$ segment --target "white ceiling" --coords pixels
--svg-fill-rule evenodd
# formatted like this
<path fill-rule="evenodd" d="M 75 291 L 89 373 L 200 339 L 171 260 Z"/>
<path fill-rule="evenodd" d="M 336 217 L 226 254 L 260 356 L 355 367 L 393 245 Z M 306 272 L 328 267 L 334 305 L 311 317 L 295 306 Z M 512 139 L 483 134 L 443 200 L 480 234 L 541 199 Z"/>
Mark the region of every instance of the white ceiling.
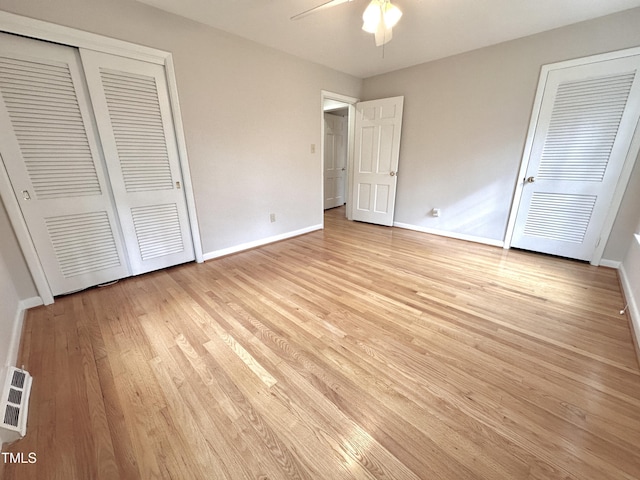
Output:
<path fill-rule="evenodd" d="M 640 0 L 392 0 L 405 13 L 393 31 L 393 40 L 383 47 L 375 47 L 373 35 L 361 31 L 361 16 L 369 0 L 354 0 L 294 21 L 290 17 L 328 0 L 137 0 L 147 4 L 197 21 L 314 62 L 363 78 L 544 31 L 639 6 Z"/>

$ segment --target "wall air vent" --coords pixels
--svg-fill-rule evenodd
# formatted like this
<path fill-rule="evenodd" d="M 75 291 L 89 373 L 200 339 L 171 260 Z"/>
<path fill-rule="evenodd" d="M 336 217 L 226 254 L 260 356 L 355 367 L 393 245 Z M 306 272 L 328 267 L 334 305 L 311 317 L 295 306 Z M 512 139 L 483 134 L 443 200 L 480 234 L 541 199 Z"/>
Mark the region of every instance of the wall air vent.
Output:
<path fill-rule="evenodd" d="M 32 378 L 29 373 L 24 370 L 13 367 L 8 367 L 6 374 L 4 387 L 0 399 L 0 413 L 2 420 L 0 426 L 2 439 L 6 441 L 14 441 L 24 436 L 26 432 L 29 400 L 32 382 Z"/>

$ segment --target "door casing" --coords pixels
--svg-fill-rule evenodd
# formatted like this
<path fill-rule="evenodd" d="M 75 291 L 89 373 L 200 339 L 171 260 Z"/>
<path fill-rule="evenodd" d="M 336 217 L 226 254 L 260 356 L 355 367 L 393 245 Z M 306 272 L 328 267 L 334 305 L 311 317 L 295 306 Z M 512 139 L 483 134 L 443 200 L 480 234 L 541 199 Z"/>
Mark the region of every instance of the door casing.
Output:
<path fill-rule="evenodd" d="M 347 175 L 346 174 L 348 147 L 348 114 L 345 121 L 344 117 L 334 114 L 333 111 L 325 111 L 325 133 L 323 157 L 324 169 L 324 206 L 325 209 L 333 208 L 345 204 L 346 184 Z M 337 197 L 335 191 L 340 189 L 329 189 L 333 194 L 332 198 L 327 199 L 327 179 L 329 176 L 334 180 L 339 177 L 339 182 L 333 182 L 334 187 L 339 187 L 338 183 L 342 185 L 342 195 Z M 327 139 L 332 137 L 331 148 L 327 148 Z M 342 174 L 336 169 L 342 160 Z M 338 130 L 334 132 L 326 132 L 329 124 L 329 130 Z M 343 139 L 341 144 L 338 139 Z M 328 169 L 329 164 L 332 168 Z M 331 162 L 327 162 L 330 158 Z"/>
<path fill-rule="evenodd" d="M 320 199 L 320 212 L 322 212 L 322 225 L 324 229 L 324 140 L 325 136 L 324 115 L 324 108 L 325 100 L 333 100 L 347 104 L 348 108 L 348 131 L 347 135 L 348 149 L 347 153 L 346 188 L 345 194 L 346 204 L 346 215 L 347 219 L 352 220 L 351 199 L 351 181 L 352 177 L 355 128 L 355 105 L 360 99 L 333 92 L 322 90 L 320 108 L 321 142 L 320 157 L 322 160 L 320 163 L 320 170 L 321 192 L 323 192 Z"/>

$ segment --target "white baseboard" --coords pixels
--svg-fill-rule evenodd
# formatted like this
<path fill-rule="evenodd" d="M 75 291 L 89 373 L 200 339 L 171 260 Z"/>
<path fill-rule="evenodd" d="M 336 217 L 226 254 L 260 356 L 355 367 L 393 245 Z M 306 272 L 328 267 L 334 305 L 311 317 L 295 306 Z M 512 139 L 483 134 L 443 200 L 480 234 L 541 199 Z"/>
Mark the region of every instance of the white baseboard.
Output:
<path fill-rule="evenodd" d="M 604 258 L 600 260 L 599 265 L 600 266 L 602 266 L 616 269 L 620 269 L 622 263 L 621 261 L 617 261 L 605 259 Z"/>
<path fill-rule="evenodd" d="M 14 319 L 9 348 L 6 359 L 5 366 L 16 366 L 17 358 L 21 340 L 22 330 L 26 310 L 38 306 L 43 305 L 43 300 L 39 297 L 29 297 L 31 298 L 24 299 L 19 302 Z"/>
<path fill-rule="evenodd" d="M 265 238 L 255 241 L 240 244 L 235 246 L 206 253 L 203 256 L 204 260 L 210 260 L 257 247 L 294 237 L 322 229 L 324 227 L 321 224 L 312 226 L 278 235 Z"/>
<path fill-rule="evenodd" d="M 479 237 L 470 235 L 447 231 L 430 228 L 397 222 L 394 222 L 393 226 L 397 227 L 421 232 L 446 237 L 478 243 L 500 247 L 504 247 L 504 241 L 491 239 L 483 237 Z"/>

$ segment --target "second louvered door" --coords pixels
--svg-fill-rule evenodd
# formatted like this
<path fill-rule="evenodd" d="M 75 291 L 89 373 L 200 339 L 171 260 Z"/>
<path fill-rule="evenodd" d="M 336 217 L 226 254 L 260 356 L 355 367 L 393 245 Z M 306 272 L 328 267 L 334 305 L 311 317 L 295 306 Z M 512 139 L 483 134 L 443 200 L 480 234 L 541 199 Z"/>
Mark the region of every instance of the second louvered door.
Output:
<path fill-rule="evenodd" d="M 37 253 L 53 294 L 59 295 L 128 276 L 129 272 L 115 213 L 88 104 L 77 51 L 71 48 L 0 33 L 0 153 Z"/>
<path fill-rule="evenodd" d="M 194 260 L 194 253 L 172 117 L 164 69 L 159 65 L 81 49 L 81 56 L 117 208 L 128 252 L 132 274 L 139 274 Z"/>
<path fill-rule="evenodd" d="M 603 226 L 640 114 L 640 55 L 549 71 L 546 77 L 543 97 L 536 127 L 527 171 L 517 216 L 511 246 L 520 248 L 582 260 L 591 260 L 598 243 Z"/>

